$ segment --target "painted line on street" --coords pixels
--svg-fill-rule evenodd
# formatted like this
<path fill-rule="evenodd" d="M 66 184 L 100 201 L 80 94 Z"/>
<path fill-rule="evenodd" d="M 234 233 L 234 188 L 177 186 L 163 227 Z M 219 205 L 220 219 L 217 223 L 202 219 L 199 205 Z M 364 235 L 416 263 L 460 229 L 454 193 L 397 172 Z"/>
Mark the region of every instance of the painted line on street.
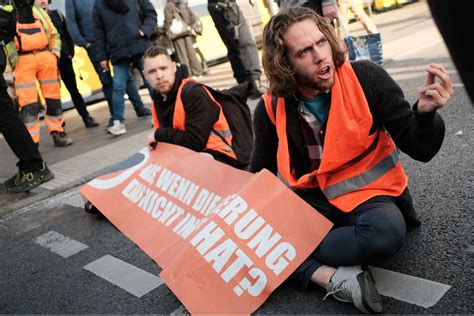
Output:
<path fill-rule="evenodd" d="M 159 277 L 136 267 L 110 255 L 107 255 L 94 261 L 85 266 L 84 269 L 89 271 L 130 293 L 139 298 L 149 292 L 156 288 L 164 283 Z"/>
<path fill-rule="evenodd" d="M 89 247 L 88 246 L 54 231 L 50 231 L 46 233 L 33 239 L 34 242 L 43 247 L 48 249 L 53 252 L 63 257 L 63 258 L 67 258 Z"/>
<path fill-rule="evenodd" d="M 65 202 L 65 204 L 71 205 L 71 206 L 79 208 L 84 208 L 84 205 L 85 203 L 79 191 L 76 191 L 75 193 L 70 196 L 69 196 Z"/>
<path fill-rule="evenodd" d="M 469 244 L 467 248 L 467 252 L 471 254 L 474 254 L 474 245 Z"/>
<path fill-rule="evenodd" d="M 452 286 L 440 283 L 412 276 L 371 266 L 370 269 L 374 277 L 378 291 L 381 295 L 394 298 L 394 299 L 427 308 L 434 306 Z"/>

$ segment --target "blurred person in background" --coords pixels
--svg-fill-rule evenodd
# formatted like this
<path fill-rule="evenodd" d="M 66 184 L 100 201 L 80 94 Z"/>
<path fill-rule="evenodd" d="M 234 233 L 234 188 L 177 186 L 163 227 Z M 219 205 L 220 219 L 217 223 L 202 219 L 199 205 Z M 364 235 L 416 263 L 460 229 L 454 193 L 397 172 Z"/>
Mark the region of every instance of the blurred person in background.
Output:
<path fill-rule="evenodd" d="M 47 167 L 29 133 L 19 115 L 18 111 L 14 105 L 7 92 L 7 85 L 3 76 L 7 62 L 7 58 L 12 66 L 19 60 L 13 40 L 16 30 L 16 12 L 11 5 L 0 5 L 0 108 L 0 132 L 16 156 L 19 160 L 17 164 L 18 170 L 14 176 L 4 182 L 4 187 L 8 192 L 15 193 L 28 192 L 41 184 L 54 178 L 53 174 Z"/>
<path fill-rule="evenodd" d="M 255 99 L 259 97 L 265 92 L 265 88 L 261 83 L 260 77 L 262 73 L 259 58 L 257 45 L 242 11 L 235 0 L 208 0 L 208 10 L 219 34 L 228 51 L 227 56 L 230 62 L 233 72 L 234 77 L 238 83 L 250 82 L 251 86 L 249 97 Z"/>
<path fill-rule="evenodd" d="M 205 57 L 203 53 L 200 49 L 199 44 L 196 37 L 204 35 L 203 34 L 203 25 L 201 21 L 199 16 L 195 13 L 194 12 L 195 17 L 195 21 L 193 25 L 191 25 L 192 32 L 193 48 L 194 46 L 196 52 L 200 59 L 202 68 L 203 70 L 202 74 L 205 75 L 209 73 L 209 69 L 206 58 Z"/>
<path fill-rule="evenodd" d="M 47 13 L 41 8 L 34 6 L 34 0 L 14 0 L 15 6 L 18 11 L 18 17 L 16 30 L 18 35 L 15 39 L 15 45 L 19 55 L 19 59 L 14 68 L 14 83 L 20 109 L 20 115 L 35 143 L 40 144 L 40 128 L 38 94 L 36 83 L 37 79 L 46 104 L 46 111 L 44 120 L 55 146 L 64 147 L 72 144 L 72 140 L 65 132 L 65 123 L 61 106 L 60 89 L 60 79 L 58 73 L 58 61 L 60 57 L 61 43 L 60 36 Z"/>
<path fill-rule="evenodd" d="M 175 49 L 177 61 L 181 64 L 187 65 L 192 75 L 199 78 L 203 72 L 202 66 L 196 55 L 196 51 L 194 47 L 192 27 L 196 22 L 196 17 L 189 7 L 187 0 L 168 0 L 164 12 L 164 27 Z M 174 28 L 178 29 L 174 32 Z M 179 24 L 179 30 L 177 24 Z"/>
<path fill-rule="evenodd" d="M 344 24 L 346 30 L 348 30 L 348 26 L 349 20 L 348 10 L 350 9 L 354 15 L 355 19 L 360 22 L 367 32 L 369 34 L 373 34 L 378 33 L 377 27 L 370 17 L 366 13 L 363 7 L 358 3 L 354 0 L 336 0 L 339 8 L 339 14 L 340 18 Z"/>
<path fill-rule="evenodd" d="M 336 0 L 274 0 L 278 5 L 280 10 L 281 10 L 293 7 L 297 7 L 301 6 L 310 8 L 320 15 L 326 17 L 330 21 L 338 17 L 338 8 Z"/>
<path fill-rule="evenodd" d="M 130 70 L 131 63 L 143 74 L 143 67 L 141 59 L 144 52 L 150 45 L 150 37 L 155 31 L 157 24 L 157 17 L 155 9 L 149 0 L 97 0 L 94 5 L 93 18 L 97 59 L 99 60 L 102 71 L 109 71 L 109 60 L 112 64 L 114 69 L 112 98 L 113 114 L 112 118 L 113 124 L 107 131 L 113 135 L 118 136 L 126 133 L 124 121 L 125 94 L 128 80 L 132 76 Z M 136 110 L 138 116 L 151 116 L 151 110 L 145 107 L 141 101 L 140 109 Z M 127 93 L 139 96 L 137 87 L 135 85 L 133 91 L 127 91 Z M 151 95 L 152 91 L 144 77 L 144 81 Z"/>
<path fill-rule="evenodd" d="M 35 5 L 40 7 L 45 10 L 46 10 L 58 32 L 60 34 L 61 42 L 61 56 L 58 65 L 61 77 L 61 78 L 70 94 L 73 103 L 77 111 L 82 118 L 84 123 L 87 128 L 97 127 L 99 124 L 92 118 L 87 110 L 86 105 L 82 96 L 78 90 L 75 73 L 73 67 L 72 60 L 74 56 L 74 43 L 69 33 L 64 15 L 63 13 L 57 10 L 49 10 L 48 6 L 51 0 L 35 0 Z"/>
<path fill-rule="evenodd" d="M 456 7 L 452 2 L 440 0 L 428 0 L 429 7 L 433 18 L 445 42 L 458 71 L 469 96 L 471 101 L 474 102 L 474 61 L 470 53 L 469 44 L 471 41 L 471 34 L 468 30 L 472 27 L 471 20 L 472 11 Z"/>
<path fill-rule="evenodd" d="M 66 20 L 69 32 L 75 44 L 85 49 L 102 85 L 102 90 L 108 105 L 110 114 L 110 118 L 107 124 L 107 130 L 113 125 L 113 103 L 112 99 L 113 89 L 113 81 L 111 73 L 108 68 L 101 68 L 100 61 L 97 52 L 97 47 L 95 43 L 95 36 L 93 18 L 93 11 L 95 0 L 65 0 Z M 151 111 L 143 107 L 143 104 L 139 95 L 136 91 L 136 83 L 133 76 L 129 76 L 126 85 L 126 92 L 131 102 L 138 117 L 145 117 L 151 115 Z"/>

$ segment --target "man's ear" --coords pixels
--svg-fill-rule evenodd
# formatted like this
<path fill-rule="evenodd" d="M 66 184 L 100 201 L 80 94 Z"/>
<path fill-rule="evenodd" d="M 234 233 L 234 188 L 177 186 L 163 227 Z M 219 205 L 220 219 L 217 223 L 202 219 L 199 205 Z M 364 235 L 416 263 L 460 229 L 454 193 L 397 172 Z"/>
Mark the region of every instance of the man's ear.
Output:
<path fill-rule="evenodd" d="M 172 68 L 174 73 L 176 73 L 177 69 L 177 66 L 175 61 L 172 61 Z"/>

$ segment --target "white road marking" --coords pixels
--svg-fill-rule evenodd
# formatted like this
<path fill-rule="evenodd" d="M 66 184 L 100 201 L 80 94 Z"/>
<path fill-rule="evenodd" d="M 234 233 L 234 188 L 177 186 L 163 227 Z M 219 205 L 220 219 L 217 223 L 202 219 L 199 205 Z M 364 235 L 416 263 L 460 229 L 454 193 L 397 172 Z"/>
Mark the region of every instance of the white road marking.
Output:
<path fill-rule="evenodd" d="M 452 286 L 440 283 L 412 276 L 396 272 L 374 267 L 369 267 L 374 277 L 378 291 L 381 295 L 394 298 L 394 299 L 427 308 L 434 306 Z"/>
<path fill-rule="evenodd" d="M 84 269 L 89 271 L 123 289 L 139 298 L 164 283 L 159 277 L 136 267 L 119 259 L 109 255 L 103 257 L 84 266 Z"/>
<path fill-rule="evenodd" d="M 468 245 L 467 252 L 471 254 L 474 254 L 474 245 Z"/>
<path fill-rule="evenodd" d="M 44 247 L 61 256 L 64 258 L 67 258 L 89 247 L 88 246 L 70 238 L 62 235 L 54 231 L 49 231 L 49 232 L 37 237 L 33 241 L 43 247 Z"/>
<path fill-rule="evenodd" d="M 65 203 L 74 207 L 83 208 L 85 203 L 82 197 L 79 192 L 78 190 L 76 193 L 68 197 L 68 198 L 65 202 Z"/>

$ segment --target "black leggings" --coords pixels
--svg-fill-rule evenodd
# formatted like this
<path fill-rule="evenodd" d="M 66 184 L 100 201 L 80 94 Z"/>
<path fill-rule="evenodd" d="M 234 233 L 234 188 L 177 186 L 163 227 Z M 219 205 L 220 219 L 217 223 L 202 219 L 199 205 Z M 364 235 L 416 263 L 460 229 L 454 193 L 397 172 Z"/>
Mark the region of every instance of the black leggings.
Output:
<path fill-rule="evenodd" d="M 396 204 L 394 198 L 386 196 L 376 196 L 361 204 L 349 213 L 344 213 L 329 203 L 320 191 L 298 193 L 300 197 L 316 209 L 327 218 L 334 223 L 332 230 L 328 233 L 316 249 L 297 269 L 291 277 L 298 281 L 303 288 L 307 287 L 311 280 L 312 274 L 322 265 L 336 267 L 370 263 L 378 259 L 394 255 L 402 245 L 407 230 L 403 216 Z"/>
<path fill-rule="evenodd" d="M 79 114 L 83 119 L 89 117 L 89 114 L 86 108 L 85 102 L 82 96 L 78 90 L 76 78 L 71 59 L 67 57 L 62 57 L 59 62 L 58 66 L 62 80 L 70 94 L 71 98 L 76 109 Z"/>

